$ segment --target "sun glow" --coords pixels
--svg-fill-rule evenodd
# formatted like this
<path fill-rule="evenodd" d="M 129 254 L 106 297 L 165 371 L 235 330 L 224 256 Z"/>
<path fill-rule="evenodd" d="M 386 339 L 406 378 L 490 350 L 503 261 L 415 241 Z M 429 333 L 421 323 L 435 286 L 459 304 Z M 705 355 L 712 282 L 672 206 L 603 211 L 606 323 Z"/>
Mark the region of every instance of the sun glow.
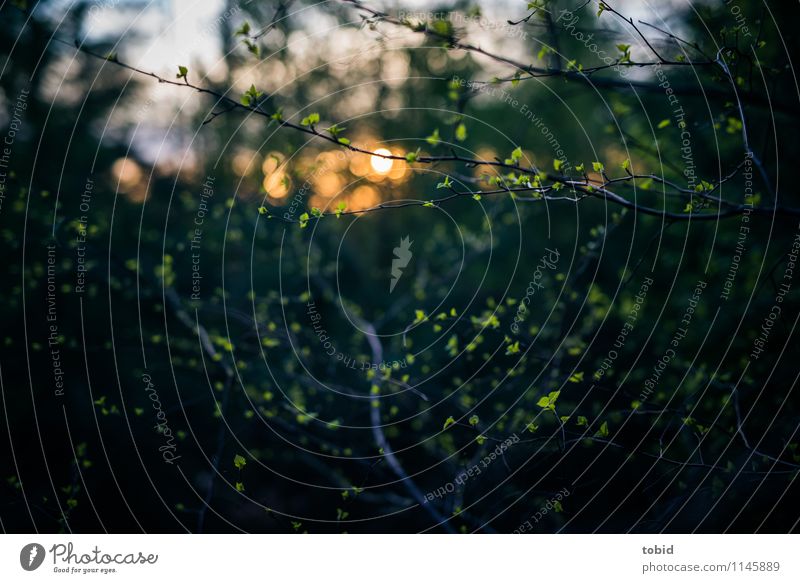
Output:
<path fill-rule="evenodd" d="M 388 149 L 380 148 L 374 151 L 374 155 L 371 156 L 370 163 L 373 169 L 376 172 L 380 174 L 387 174 L 391 171 L 393 164 L 393 159 L 382 157 L 385 156 L 393 155 Z"/>

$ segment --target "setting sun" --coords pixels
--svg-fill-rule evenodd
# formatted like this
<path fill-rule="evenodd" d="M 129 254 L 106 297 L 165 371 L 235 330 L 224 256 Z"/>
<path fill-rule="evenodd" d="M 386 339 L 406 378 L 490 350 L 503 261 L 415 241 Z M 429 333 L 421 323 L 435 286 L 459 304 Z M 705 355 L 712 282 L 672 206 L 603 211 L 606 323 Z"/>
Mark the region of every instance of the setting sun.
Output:
<path fill-rule="evenodd" d="M 391 171 L 393 164 L 393 160 L 382 156 L 388 156 L 392 154 L 388 149 L 380 148 L 375 150 L 375 154 L 371 156 L 370 162 L 373 169 L 380 174 L 386 174 Z"/>

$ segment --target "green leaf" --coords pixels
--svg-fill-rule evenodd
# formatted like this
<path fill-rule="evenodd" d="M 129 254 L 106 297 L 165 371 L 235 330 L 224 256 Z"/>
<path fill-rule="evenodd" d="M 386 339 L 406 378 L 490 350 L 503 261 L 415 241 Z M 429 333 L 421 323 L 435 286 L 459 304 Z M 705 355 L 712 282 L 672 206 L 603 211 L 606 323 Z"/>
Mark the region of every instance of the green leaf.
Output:
<path fill-rule="evenodd" d="M 437 127 L 433 132 L 432 134 L 427 137 L 426 138 L 427 143 L 433 146 L 434 146 L 438 145 L 440 141 L 440 137 L 439 130 Z"/>
<path fill-rule="evenodd" d="M 318 208 L 316 207 L 312 207 L 311 211 L 311 215 L 316 218 L 321 218 L 323 215 L 322 211 Z"/>
<path fill-rule="evenodd" d="M 240 28 L 235 31 L 235 35 L 240 36 L 247 36 L 249 33 L 251 29 L 249 23 L 250 22 L 245 21 L 240 27 Z"/>
<path fill-rule="evenodd" d="M 310 218 L 308 213 L 302 213 L 299 218 L 299 223 L 301 228 L 306 228 L 308 224 Z"/>
<path fill-rule="evenodd" d="M 186 79 L 188 72 L 188 68 L 184 66 L 178 66 L 178 73 L 175 78 L 182 78 Z"/>
<path fill-rule="evenodd" d="M 486 442 L 487 438 L 486 437 L 482 435 L 478 435 L 475 441 L 476 441 L 478 445 L 482 445 Z"/>
<path fill-rule="evenodd" d="M 700 183 L 695 186 L 695 192 L 702 192 L 707 191 L 709 192 L 714 190 L 714 185 L 705 180 L 701 180 Z"/>
<path fill-rule="evenodd" d="M 246 465 L 247 461 L 243 456 L 237 454 L 237 455 L 234 456 L 234 466 L 239 470 L 243 469 Z"/>
<path fill-rule="evenodd" d="M 448 429 L 451 425 L 455 424 L 455 419 L 451 416 L 449 416 L 446 420 L 443 426 L 444 430 Z"/>
<path fill-rule="evenodd" d="M 247 48 L 250 53 L 257 57 L 260 56 L 260 48 L 256 43 L 249 40 L 245 40 L 244 42 Z"/>
<path fill-rule="evenodd" d="M 312 113 L 305 117 L 301 121 L 301 126 L 313 126 L 320 121 L 320 117 L 318 113 Z"/>
<path fill-rule="evenodd" d="M 346 210 L 347 206 L 345 202 L 339 202 L 335 210 L 335 217 L 340 218 L 343 212 Z"/>
<path fill-rule="evenodd" d="M 626 159 L 621 165 L 622 169 L 623 169 L 629 172 L 631 164 L 630 159 Z"/>
<path fill-rule="evenodd" d="M 664 119 L 657 124 L 657 129 L 663 129 L 671 125 L 671 121 L 668 119 Z"/>
<path fill-rule="evenodd" d="M 596 434 L 597 436 L 604 437 L 608 437 L 609 434 L 608 423 L 604 421 L 601 425 L 599 430 Z"/>
<path fill-rule="evenodd" d="M 553 167 L 555 171 L 560 172 L 563 165 L 563 161 L 559 159 L 554 159 L 553 162 Z"/>
<path fill-rule="evenodd" d="M 537 58 L 540 60 L 544 59 L 548 54 L 552 52 L 552 50 L 548 45 L 542 44 L 541 48 L 540 49 L 537 54 Z"/>
<path fill-rule="evenodd" d="M 601 174 L 604 170 L 604 166 L 601 162 L 597 161 L 593 161 L 595 162 L 592 162 L 592 167 L 595 172 L 600 172 Z"/>
<path fill-rule="evenodd" d="M 437 189 L 444 188 L 448 188 L 452 187 L 452 182 L 449 176 L 445 176 L 443 182 L 438 183 L 437 185 Z"/>
<path fill-rule="evenodd" d="M 584 379 L 584 372 L 576 372 L 569 377 L 569 382 L 575 383 L 579 383 L 583 381 Z"/>
<path fill-rule="evenodd" d="M 413 163 L 417 160 L 418 152 L 408 152 L 405 156 L 406 161 L 409 163 Z"/>
<path fill-rule="evenodd" d="M 240 101 L 244 105 L 249 107 L 257 105 L 259 99 L 263 96 L 263 92 L 257 90 L 255 86 L 251 84 L 250 88 L 243 94 Z"/>
<path fill-rule="evenodd" d="M 455 132 L 455 136 L 456 140 L 463 142 L 467 139 L 467 130 L 465 124 L 461 121 L 456 128 Z"/>
<path fill-rule="evenodd" d="M 537 405 L 542 408 L 551 410 L 555 411 L 555 404 L 560 394 L 560 391 L 553 391 L 542 397 L 537 401 Z"/>
<path fill-rule="evenodd" d="M 472 426 L 476 426 L 479 422 L 479 417 L 476 415 L 472 415 L 469 419 L 469 424 Z"/>

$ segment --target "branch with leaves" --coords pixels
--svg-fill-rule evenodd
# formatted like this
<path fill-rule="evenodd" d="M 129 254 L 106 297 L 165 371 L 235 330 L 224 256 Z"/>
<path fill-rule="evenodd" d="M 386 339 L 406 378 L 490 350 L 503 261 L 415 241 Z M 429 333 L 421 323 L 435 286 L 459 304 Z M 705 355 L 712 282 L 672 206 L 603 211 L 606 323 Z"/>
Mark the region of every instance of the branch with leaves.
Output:
<path fill-rule="evenodd" d="M 422 155 L 412 152 L 405 155 L 377 152 L 354 144 L 341 135 L 340 125 L 334 123 L 325 130 L 318 129 L 320 114 L 312 113 L 302 118 L 299 123 L 285 119 L 280 109 L 273 111 L 266 110 L 263 105 L 266 96 L 253 85 L 237 100 L 230 95 L 197 84 L 189 80 L 189 70 L 181 65 L 174 80 L 120 61 L 116 55 L 103 56 L 77 44 L 78 50 L 95 58 L 105 60 L 134 73 L 148 77 L 158 82 L 187 88 L 216 99 L 215 107 L 206 123 L 221 115 L 237 110 L 264 118 L 285 128 L 308 134 L 354 153 L 418 164 L 458 163 L 470 168 L 485 166 L 500 170 L 511 170 L 510 175 L 494 177 L 505 186 L 497 190 L 470 192 L 454 192 L 448 197 L 417 202 L 384 203 L 356 211 L 347 211 L 341 208 L 327 213 L 312 209 L 312 214 L 305 213 L 297 219 L 279 219 L 306 226 L 311 218 L 318 219 L 328 216 L 359 214 L 408 206 L 433 206 L 467 196 L 475 198 L 484 195 L 532 193 L 536 195 L 531 200 L 564 200 L 563 197 L 547 198 L 548 193 L 567 187 L 586 196 L 570 199 L 573 203 L 590 196 L 643 214 L 678 220 L 714 220 L 739 216 L 746 212 L 759 216 L 793 217 L 800 215 L 800 210 L 781 206 L 769 207 L 752 207 L 734 204 L 718 199 L 709 198 L 709 194 L 733 176 L 728 176 L 715 183 L 694 191 L 676 186 L 662 177 L 653 174 L 629 175 L 621 178 L 609 179 L 604 175 L 602 180 L 593 179 L 586 175 L 578 180 L 567 176 L 540 174 L 536 167 L 520 165 L 521 150 L 516 158 L 488 160 L 462 156 L 454 150 L 445 155 Z M 679 193 L 690 195 L 697 194 L 703 198 L 720 204 L 726 208 L 716 213 L 673 212 L 640 205 L 611 190 L 610 186 L 623 182 L 635 181 L 638 177 L 676 188 Z M 259 213 L 273 217 L 266 207 L 260 207 Z M 542 185 L 542 180 L 551 180 L 550 185 Z M 603 163 L 594 162 L 599 168 Z"/>

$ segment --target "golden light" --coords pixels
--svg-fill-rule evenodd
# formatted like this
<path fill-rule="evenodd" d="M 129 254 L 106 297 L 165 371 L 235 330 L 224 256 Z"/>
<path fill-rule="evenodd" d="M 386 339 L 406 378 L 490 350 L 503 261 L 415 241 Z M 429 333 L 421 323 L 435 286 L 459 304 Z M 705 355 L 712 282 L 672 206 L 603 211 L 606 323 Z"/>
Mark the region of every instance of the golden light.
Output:
<path fill-rule="evenodd" d="M 395 160 L 393 166 L 387 177 L 396 182 L 402 181 L 406 178 L 408 166 L 405 160 Z"/>
<path fill-rule="evenodd" d="M 148 191 L 148 183 L 144 179 L 144 172 L 140 165 L 134 160 L 127 158 L 119 158 L 113 164 L 111 168 L 112 176 L 116 179 L 118 186 L 118 191 L 124 195 L 130 201 L 136 203 L 141 203 L 146 199 Z"/>
<path fill-rule="evenodd" d="M 475 177 L 480 179 L 478 183 L 481 187 L 488 187 L 492 185 L 488 181 L 489 177 L 497 176 L 499 173 L 496 168 L 483 165 L 476 165 L 473 170 L 473 174 Z M 488 148 L 479 148 L 475 155 L 475 159 L 486 160 L 493 160 L 497 157 L 497 153 L 493 150 Z"/>
<path fill-rule="evenodd" d="M 285 158 L 280 152 L 271 152 L 267 154 L 262 163 L 262 171 L 264 174 L 262 185 L 267 194 L 271 203 L 274 200 L 279 201 L 287 196 L 291 185 L 291 181 L 287 173 L 284 162 Z"/>
<path fill-rule="evenodd" d="M 279 152 L 274 152 L 274 151 L 267 154 L 264 159 L 262 165 L 262 172 L 266 175 L 270 174 L 278 170 L 283 164 L 284 160 L 284 156 Z"/>
<path fill-rule="evenodd" d="M 385 156 L 391 156 L 392 154 L 388 149 L 380 148 L 374 151 L 374 155 L 371 156 L 370 163 L 373 169 L 376 172 L 380 174 L 387 174 L 391 171 L 393 164 L 393 159 L 382 157 Z"/>
<path fill-rule="evenodd" d="M 254 151 L 250 150 L 242 149 L 235 154 L 232 160 L 232 166 L 234 173 L 238 176 L 244 176 L 251 173 L 255 167 L 256 159 Z"/>
<path fill-rule="evenodd" d="M 314 182 L 314 188 L 316 193 L 329 198 L 339 194 L 344 186 L 344 181 L 341 176 L 335 173 L 330 173 L 319 176 Z"/>
<path fill-rule="evenodd" d="M 309 207 L 316 207 L 321 209 L 326 212 L 331 210 L 330 199 L 321 195 L 317 194 L 312 194 L 308 201 Z"/>
<path fill-rule="evenodd" d="M 112 173 L 118 182 L 120 191 L 127 192 L 137 184 L 142 178 L 142 169 L 136 161 L 126 158 L 119 158 L 113 164 L 111 168 Z"/>
<path fill-rule="evenodd" d="M 264 179 L 262 185 L 268 196 L 274 199 L 283 199 L 288 195 L 290 184 L 290 178 L 281 170 L 268 174 Z"/>
<path fill-rule="evenodd" d="M 355 189 L 349 197 L 348 204 L 348 210 L 358 211 L 376 206 L 380 201 L 380 196 L 378 192 L 374 187 L 367 185 L 361 185 Z"/>
<path fill-rule="evenodd" d="M 350 162 L 349 168 L 349 172 L 355 176 L 362 177 L 368 174 L 371 169 L 370 159 L 365 156 L 353 156 Z"/>
<path fill-rule="evenodd" d="M 343 169 L 346 165 L 346 159 L 340 152 L 336 153 L 325 151 L 327 152 L 322 152 L 315 158 L 318 164 L 317 168 L 323 171 L 337 171 Z"/>

